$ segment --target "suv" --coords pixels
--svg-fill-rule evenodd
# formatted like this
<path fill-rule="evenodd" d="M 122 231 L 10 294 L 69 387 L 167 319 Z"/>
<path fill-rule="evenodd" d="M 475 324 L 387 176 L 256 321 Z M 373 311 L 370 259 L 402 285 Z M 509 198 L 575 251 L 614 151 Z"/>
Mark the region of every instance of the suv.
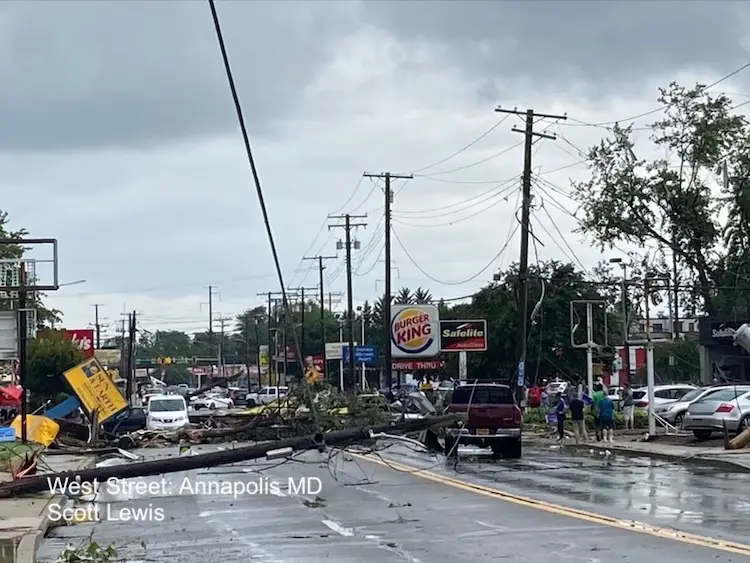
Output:
<path fill-rule="evenodd" d="M 509 458 L 520 458 L 522 454 L 522 413 L 509 386 L 497 384 L 476 384 L 457 387 L 453 392 L 450 405 L 445 409 L 445 413 L 468 413 L 468 421 L 464 427 L 455 427 L 446 429 L 445 450 L 450 457 L 456 456 L 457 444 L 465 444 L 483 447 L 491 447 L 494 455 Z"/>
<path fill-rule="evenodd" d="M 268 404 L 287 395 L 289 390 L 287 386 L 272 387 L 264 386 L 256 393 L 250 393 L 246 395 L 246 403 L 248 407 L 253 407 Z"/>

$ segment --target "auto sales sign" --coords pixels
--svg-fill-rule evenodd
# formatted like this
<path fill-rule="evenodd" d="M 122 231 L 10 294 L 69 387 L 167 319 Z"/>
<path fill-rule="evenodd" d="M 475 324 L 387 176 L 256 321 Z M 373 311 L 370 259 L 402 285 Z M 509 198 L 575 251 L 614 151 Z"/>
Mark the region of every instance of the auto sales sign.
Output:
<path fill-rule="evenodd" d="M 487 351 L 487 331 L 486 320 L 444 320 L 440 322 L 440 330 L 441 352 L 450 352 Z"/>
<path fill-rule="evenodd" d="M 421 305 L 392 305 L 391 326 L 390 324 L 392 358 L 432 358 L 438 355 L 440 351 L 439 320 L 439 315 L 437 307 L 430 305 Z"/>
<path fill-rule="evenodd" d="M 95 349 L 94 344 L 94 329 L 65 329 L 64 334 L 65 340 L 71 341 L 82 352 L 84 359 L 88 359 L 94 356 Z"/>

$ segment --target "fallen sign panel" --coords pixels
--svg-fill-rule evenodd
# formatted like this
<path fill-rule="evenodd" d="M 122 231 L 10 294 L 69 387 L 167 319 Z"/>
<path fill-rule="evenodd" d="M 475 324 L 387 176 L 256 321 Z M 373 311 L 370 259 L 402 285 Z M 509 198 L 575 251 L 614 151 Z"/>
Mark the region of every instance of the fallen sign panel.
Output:
<path fill-rule="evenodd" d="M 93 357 L 66 371 L 63 375 L 68 383 L 80 400 L 82 405 L 90 416 L 96 410 L 99 423 L 103 423 L 127 408 L 127 402 L 97 359 Z"/>

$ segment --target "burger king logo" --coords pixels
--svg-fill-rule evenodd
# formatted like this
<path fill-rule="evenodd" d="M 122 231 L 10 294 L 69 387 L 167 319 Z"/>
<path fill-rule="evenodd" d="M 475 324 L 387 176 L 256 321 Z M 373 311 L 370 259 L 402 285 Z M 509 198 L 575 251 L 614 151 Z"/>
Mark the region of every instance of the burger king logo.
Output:
<path fill-rule="evenodd" d="M 391 322 L 391 335 L 392 343 L 399 352 L 409 356 L 413 356 L 425 353 L 436 347 L 437 332 L 435 328 L 437 323 L 437 309 L 433 306 L 403 306 L 400 310 L 396 311 Z"/>

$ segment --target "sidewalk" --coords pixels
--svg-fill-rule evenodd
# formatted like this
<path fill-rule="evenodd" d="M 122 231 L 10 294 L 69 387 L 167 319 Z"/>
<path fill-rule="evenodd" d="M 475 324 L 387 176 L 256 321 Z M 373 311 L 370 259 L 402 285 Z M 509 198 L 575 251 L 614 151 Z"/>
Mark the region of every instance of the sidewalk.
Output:
<path fill-rule="evenodd" d="M 37 495 L 14 499 L 0 499 L 0 555 L 5 556 L 7 553 L 8 558 L 2 557 L 2 560 L 15 561 L 19 563 L 33 563 L 38 545 L 42 540 L 49 526 L 48 505 L 54 502 L 61 502 L 61 497 L 54 498 L 49 492 Z M 94 456 L 89 457 L 65 455 L 43 456 L 43 462 L 51 469 L 43 471 L 62 471 L 83 469 L 94 462 Z M 0 473 L 0 481 L 10 480 L 11 476 L 6 473 Z M 14 550 L 16 558 L 9 558 Z"/>
<path fill-rule="evenodd" d="M 567 439 L 562 448 L 579 451 L 606 450 L 616 454 L 634 456 L 644 456 L 679 463 L 693 463 L 724 468 L 730 471 L 745 471 L 750 472 L 750 449 L 736 450 L 725 450 L 720 447 L 704 447 L 676 445 L 661 443 L 659 439 L 649 442 L 641 442 L 630 440 L 624 437 L 619 440 L 615 436 L 615 443 L 598 442 L 590 435 L 590 441 L 586 443 L 575 444 L 574 439 Z M 530 441 L 548 444 L 558 444 L 555 440 L 532 437 Z"/>

